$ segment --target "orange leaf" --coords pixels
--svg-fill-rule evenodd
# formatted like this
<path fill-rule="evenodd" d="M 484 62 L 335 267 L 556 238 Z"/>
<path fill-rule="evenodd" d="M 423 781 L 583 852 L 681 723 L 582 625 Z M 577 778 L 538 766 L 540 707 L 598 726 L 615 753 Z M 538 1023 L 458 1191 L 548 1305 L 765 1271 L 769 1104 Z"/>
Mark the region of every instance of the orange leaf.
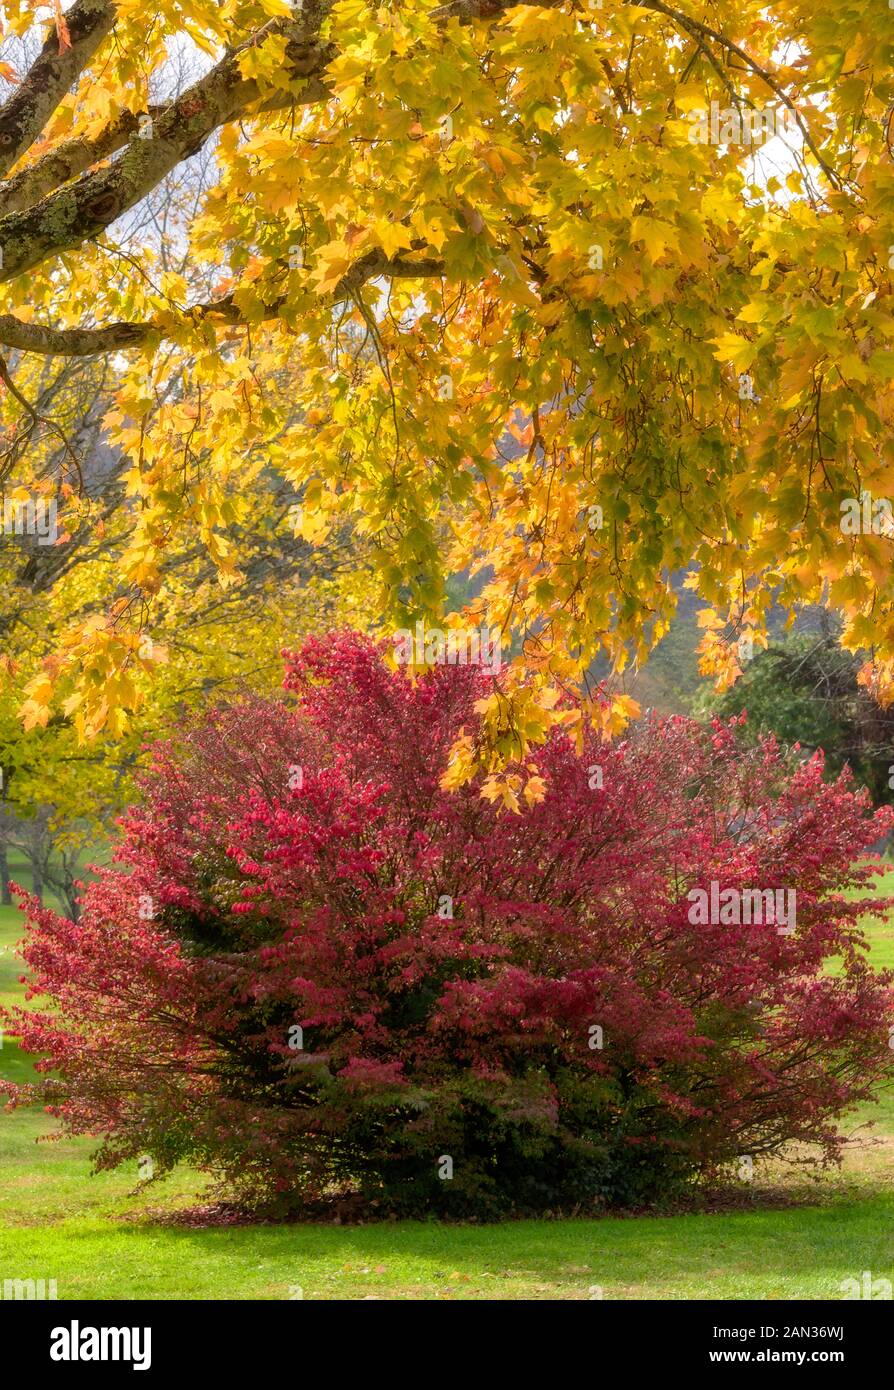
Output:
<path fill-rule="evenodd" d="M 72 47 L 70 34 L 64 13 L 61 7 L 61 0 L 53 0 L 55 23 L 58 38 L 60 54 Z"/>

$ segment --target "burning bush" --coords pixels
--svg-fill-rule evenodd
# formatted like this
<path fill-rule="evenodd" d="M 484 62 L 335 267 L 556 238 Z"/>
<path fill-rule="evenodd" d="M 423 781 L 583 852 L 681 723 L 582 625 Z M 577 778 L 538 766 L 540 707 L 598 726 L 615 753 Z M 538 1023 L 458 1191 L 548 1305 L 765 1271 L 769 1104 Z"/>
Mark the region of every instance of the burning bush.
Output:
<path fill-rule="evenodd" d="M 19 1103 L 40 1096 L 70 1132 L 101 1134 L 100 1168 L 149 1153 L 158 1175 L 183 1160 L 214 1174 L 244 1201 L 303 1209 L 349 1189 L 383 1213 L 483 1216 L 649 1202 L 746 1154 L 758 1158 L 799 1139 L 833 1160 L 840 1146 L 835 1119 L 870 1093 L 890 1064 L 891 978 L 868 967 L 857 919 L 867 908 L 840 895 L 870 877 L 854 860 L 888 825 L 844 779 L 825 785 L 819 760 L 788 764 L 772 741 L 743 750 L 735 723 L 706 729 L 684 719 L 646 719 L 612 745 L 555 735 L 527 762 L 545 782 L 544 798 L 520 814 L 499 813 L 474 784 L 455 792 L 439 787 L 452 743 L 476 727 L 475 703 L 494 683 L 470 667 L 438 667 L 413 682 L 364 637 L 345 633 L 311 641 L 288 659 L 288 703 L 249 699 L 218 710 L 155 749 L 142 803 L 124 819 L 116 863 L 87 888 L 77 925 L 28 901 L 30 988 L 51 1006 L 6 1017 L 46 1074 L 36 1088 L 8 1088 Z M 731 901 L 767 902 L 768 912 L 695 911 L 694 903 Z M 768 906 L 782 893 L 797 894 L 782 926 Z"/>

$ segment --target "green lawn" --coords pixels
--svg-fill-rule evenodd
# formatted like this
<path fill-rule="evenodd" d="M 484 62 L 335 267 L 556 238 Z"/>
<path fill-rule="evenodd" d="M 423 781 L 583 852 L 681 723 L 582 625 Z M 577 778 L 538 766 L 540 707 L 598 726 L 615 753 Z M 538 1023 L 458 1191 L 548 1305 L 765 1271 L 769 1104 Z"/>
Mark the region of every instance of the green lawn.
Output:
<path fill-rule="evenodd" d="M 393 1223 L 357 1227 L 301 1226 L 184 1227 L 168 1224 L 169 1215 L 199 1199 L 205 1182 L 185 1171 L 136 1196 L 137 1168 L 90 1177 L 88 1141 L 34 1142 L 52 1127 L 38 1111 L 0 1115 L 0 1278 L 56 1279 L 59 1299 L 184 1299 L 393 1298 L 454 1299 L 659 1299 L 838 1298 L 840 1282 L 866 1271 L 894 1280 L 894 1092 L 847 1123 L 848 1132 L 870 1118 L 877 1122 L 839 1172 L 812 1183 L 759 1172 L 743 1209 L 715 1214 L 508 1223 L 501 1226 L 446 1226 L 435 1223 Z M 7 948 L 21 935 L 21 916 L 12 909 L 0 909 L 0 999 L 20 998 L 19 965 Z M 8 1038 L 0 1055 L 0 1075 L 19 1080 L 31 1067 Z M 873 954 L 880 964 L 894 964 L 894 925 L 873 930 Z M 790 1207 L 767 1205 L 767 1191 L 790 1195 Z"/>

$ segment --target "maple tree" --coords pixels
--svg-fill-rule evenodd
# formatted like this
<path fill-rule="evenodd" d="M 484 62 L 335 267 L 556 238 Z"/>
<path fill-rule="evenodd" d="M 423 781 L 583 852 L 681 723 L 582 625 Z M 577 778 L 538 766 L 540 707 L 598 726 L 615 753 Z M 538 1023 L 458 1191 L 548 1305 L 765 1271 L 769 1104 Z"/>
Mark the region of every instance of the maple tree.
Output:
<path fill-rule="evenodd" d="M 768 1156 L 799 1139 L 799 1160 L 836 1159 L 844 1142 L 835 1120 L 891 1074 L 889 1039 L 894 974 L 870 968 L 860 918 L 891 903 L 859 899 L 875 870 L 853 858 L 893 820 L 844 778 L 824 783 L 821 759 L 786 764 L 771 740 L 745 751 L 735 722 L 707 729 L 682 718 L 644 720 L 607 747 L 591 729 L 579 754 L 569 736 L 553 729 L 532 759 L 544 795 L 522 816 L 503 815 L 475 781 L 451 793 L 438 785 L 460 726 L 473 727 L 491 679 L 469 667 L 438 667 L 416 680 L 390 669 L 369 639 L 346 633 L 308 640 L 288 661 L 289 704 L 256 697 L 212 710 L 156 748 L 142 803 L 128 813 L 113 867 L 87 888 L 78 925 L 27 901 L 29 989 L 41 1003 L 0 1014 L 46 1075 L 35 1085 L 2 1087 L 18 1103 L 42 1099 L 70 1132 L 101 1135 L 100 1168 L 148 1153 L 159 1177 L 180 1160 L 198 1164 L 248 1201 L 302 1207 L 345 1189 L 397 1212 L 495 1216 L 580 1203 L 641 1203 L 748 1156 Z M 728 891 L 762 886 L 797 891 L 797 922 L 785 933 L 766 920 L 700 922 L 691 910 L 692 890 L 714 881 Z"/>
<path fill-rule="evenodd" d="M 12 0 L 4 6 L 8 33 L 44 43 L 21 69 L 5 51 L 6 98 L 0 106 L 0 347 L 40 357 L 104 356 L 119 378 L 108 438 L 131 458 L 118 515 L 123 541 L 114 574 L 96 586 L 94 612 L 71 622 L 24 696 L 26 723 L 77 707 L 84 737 L 129 717 L 142 627 L 166 592 L 165 559 L 176 537 L 194 539 L 226 586 L 242 583 L 243 557 L 230 536 L 271 463 L 295 492 L 295 532 L 316 546 L 346 521 L 371 554 L 380 585 L 371 615 L 387 629 L 443 618 L 446 580 L 462 572 L 479 578 L 461 621 L 490 624 L 513 638 L 528 681 L 510 682 L 485 744 L 537 742 L 550 728 L 557 687 L 575 688 L 600 652 L 618 673 L 664 633 L 676 602 L 669 576 L 686 567 L 708 604 L 702 666 L 723 685 L 736 678 L 738 637 L 760 642 L 769 604 L 825 600 L 843 614 L 845 644 L 868 652 L 862 680 L 880 701 L 894 693 L 894 595 L 888 535 L 841 531 L 841 501 L 892 492 L 892 263 L 894 259 L 894 10 L 877 0 L 821 8 L 805 0 L 692 5 L 689 0 L 558 0 L 532 6 L 482 0 L 371 5 L 361 0 L 157 0 L 83 0 L 51 10 Z M 155 188 L 204 150 L 213 175 L 167 237 L 185 253 L 173 267 L 138 215 Z M 68 531 L 100 524 L 69 457 L 57 469 Z M 171 93 L 161 78 L 178 44 L 200 55 L 205 69 Z M 494 764 L 485 745 L 455 754 L 455 784 Z M 588 710 L 609 735 L 636 707 L 597 702 Z M 6 412 L 12 432 L 35 421 L 7 384 Z"/>

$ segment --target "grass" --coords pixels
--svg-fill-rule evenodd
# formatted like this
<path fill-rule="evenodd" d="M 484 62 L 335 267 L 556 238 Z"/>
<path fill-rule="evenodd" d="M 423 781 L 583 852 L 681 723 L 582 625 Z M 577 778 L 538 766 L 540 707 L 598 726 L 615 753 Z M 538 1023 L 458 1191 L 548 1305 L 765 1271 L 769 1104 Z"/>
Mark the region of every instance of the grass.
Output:
<path fill-rule="evenodd" d="M 840 1283 L 865 1271 L 894 1280 L 894 1092 L 878 1106 L 866 1107 L 847 1123 L 848 1132 L 871 1118 L 877 1125 L 848 1156 L 842 1171 L 811 1184 L 772 1177 L 776 1201 L 786 1191 L 792 1206 L 769 1206 L 767 1180 L 758 1179 L 739 1210 L 607 1219 L 526 1221 L 495 1226 L 457 1226 L 412 1222 L 349 1227 L 252 1225 L 216 1228 L 169 1224 L 176 1210 L 194 1204 L 205 1186 L 199 1174 L 179 1171 L 159 1187 L 135 1194 L 138 1177 L 135 1163 L 110 1174 L 90 1175 L 90 1143 L 84 1139 L 35 1144 L 52 1127 L 41 1112 L 27 1110 L 0 1117 L 0 1278 L 56 1279 L 59 1299 L 287 1299 L 298 1296 L 320 1299 L 663 1299 L 840 1299 Z M 22 919 L 14 909 L 0 908 L 0 998 L 5 1004 L 21 998 L 20 965 L 8 949 L 21 935 Z M 0 1075 L 22 1080 L 32 1068 L 9 1037 L 0 1053 Z M 894 922 L 872 927 L 873 961 L 894 965 Z M 894 892 L 894 869 L 883 886 Z"/>

